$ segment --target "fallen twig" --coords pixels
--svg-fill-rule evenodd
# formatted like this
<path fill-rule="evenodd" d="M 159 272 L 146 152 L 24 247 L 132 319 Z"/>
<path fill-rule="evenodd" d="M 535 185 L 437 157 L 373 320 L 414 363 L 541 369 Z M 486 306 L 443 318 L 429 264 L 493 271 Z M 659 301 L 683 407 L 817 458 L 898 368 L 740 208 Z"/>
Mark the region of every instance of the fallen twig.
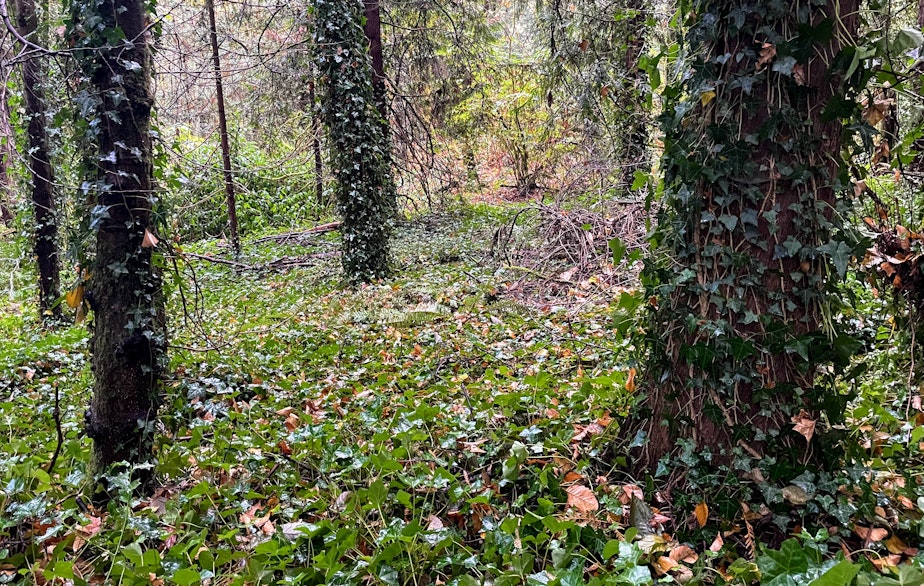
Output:
<path fill-rule="evenodd" d="M 306 230 L 273 235 L 263 237 L 254 241 L 254 243 L 259 243 L 273 241 L 285 241 L 307 235 L 324 233 L 339 229 L 341 225 L 341 221 L 336 221 L 316 226 Z"/>

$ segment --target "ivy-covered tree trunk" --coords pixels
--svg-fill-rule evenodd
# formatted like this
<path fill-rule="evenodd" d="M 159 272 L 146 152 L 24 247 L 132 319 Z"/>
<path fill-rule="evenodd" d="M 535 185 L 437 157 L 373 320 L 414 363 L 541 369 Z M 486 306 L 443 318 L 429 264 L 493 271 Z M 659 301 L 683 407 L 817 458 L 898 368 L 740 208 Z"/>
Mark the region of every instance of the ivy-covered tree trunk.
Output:
<path fill-rule="evenodd" d="M 331 172 L 334 178 L 339 211 L 342 217 L 342 263 L 348 280 L 352 283 L 363 283 L 386 277 L 389 273 L 389 237 L 395 211 L 395 189 L 391 174 L 388 138 L 384 134 L 380 115 L 376 108 L 371 61 L 363 26 L 364 4 L 359 0 L 315 0 L 315 43 L 318 53 L 319 75 L 327 81 L 326 93 L 323 97 L 323 114 L 327 128 Z"/>
<path fill-rule="evenodd" d="M 76 104 L 91 116 L 84 129 L 97 153 L 95 169 L 88 169 L 87 183 L 97 196 L 90 223 L 96 231 L 95 263 L 86 293 L 94 312 L 93 335 L 91 345 L 94 380 L 92 404 L 87 416 L 87 433 L 93 441 L 93 461 L 98 472 L 117 462 L 143 463 L 151 457 L 151 433 L 158 406 L 157 384 L 166 345 L 163 303 L 159 277 L 152 262 L 153 245 L 152 209 L 156 196 L 153 179 L 151 128 L 152 107 L 149 4 L 141 0 L 73 0 L 74 25 L 80 33 L 77 54 L 88 83 Z"/>
<path fill-rule="evenodd" d="M 39 312 L 42 317 L 56 319 L 60 316 L 59 291 L 58 224 L 54 191 L 54 172 L 50 162 L 48 138 L 46 127 L 46 110 L 43 83 L 42 63 L 37 56 L 24 62 L 22 68 L 25 111 L 28 122 L 28 153 L 27 164 L 30 178 L 34 228 L 33 251 L 36 257 L 39 278 L 38 301 Z M 38 29 L 35 0 L 18 0 L 16 4 L 16 18 L 20 33 L 29 39 L 33 39 Z"/>
<path fill-rule="evenodd" d="M 665 199 L 656 239 L 660 246 L 644 274 L 651 311 L 648 324 L 649 358 L 645 401 L 634 422 L 640 448 L 636 462 L 649 473 L 674 473 L 676 479 L 696 485 L 703 471 L 750 472 L 757 467 L 763 477 L 793 475 L 806 466 L 821 465 L 831 453 L 821 449 L 822 412 L 829 424 L 841 421 L 845 400 L 831 387 L 831 363 L 844 364 L 851 348 L 831 322 L 835 286 L 853 252 L 838 232 L 837 193 L 846 186 L 839 159 L 844 117 L 854 112 L 855 100 L 845 94 L 842 74 L 857 25 L 857 0 L 817 2 L 766 2 L 754 0 L 692 1 L 688 15 L 692 25 L 686 37 L 689 65 L 684 79 L 664 93 L 675 98 L 663 111 Z"/>

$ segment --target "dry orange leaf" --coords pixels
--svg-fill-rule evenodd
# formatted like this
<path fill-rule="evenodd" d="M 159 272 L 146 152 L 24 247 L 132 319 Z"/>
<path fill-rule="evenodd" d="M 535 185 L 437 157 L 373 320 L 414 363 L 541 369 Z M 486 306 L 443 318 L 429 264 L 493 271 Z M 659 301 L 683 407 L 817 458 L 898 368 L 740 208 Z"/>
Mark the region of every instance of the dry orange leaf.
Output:
<path fill-rule="evenodd" d="M 858 525 L 854 525 L 854 532 L 867 543 L 875 543 L 884 540 L 889 535 L 889 531 L 883 528 L 871 527 L 866 527 Z"/>
<path fill-rule="evenodd" d="M 679 563 L 667 556 L 662 556 L 654 561 L 652 565 L 658 575 L 665 575 L 671 570 L 677 567 Z"/>
<path fill-rule="evenodd" d="M 636 369 L 633 367 L 629 369 L 628 374 L 627 380 L 625 384 L 625 388 L 629 393 L 635 392 L 636 388 L 635 378 L 637 373 Z"/>
<path fill-rule="evenodd" d="M 582 475 L 572 470 L 567 472 L 563 477 L 562 482 L 567 483 L 574 483 L 578 482 L 583 479 Z"/>
<path fill-rule="evenodd" d="M 582 485 L 572 485 L 565 489 L 568 495 L 567 500 L 567 504 L 573 507 L 583 513 L 588 513 L 596 511 L 599 507 L 599 503 L 592 490 Z"/>
<path fill-rule="evenodd" d="M 700 528 L 704 527 L 708 521 L 709 511 L 708 505 L 704 502 L 701 502 L 696 505 L 694 512 L 694 515 L 698 524 Z"/>

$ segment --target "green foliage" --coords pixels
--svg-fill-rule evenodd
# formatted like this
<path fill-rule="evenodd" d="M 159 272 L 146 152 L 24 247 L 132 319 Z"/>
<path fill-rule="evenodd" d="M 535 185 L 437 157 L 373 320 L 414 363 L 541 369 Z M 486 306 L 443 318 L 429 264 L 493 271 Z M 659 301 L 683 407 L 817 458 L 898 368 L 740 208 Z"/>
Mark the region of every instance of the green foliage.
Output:
<path fill-rule="evenodd" d="M 295 157 L 275 158 L 237 132 L 231 132 L 236 138 L 232 145 L 232 167 L 235 171 L 235 187 L 237 191 L 237 210 L 239 227 L 243 235 L 270 229 L 294 228 L 305 224 L 322 211 L 309 194 L 314 181 L 313 163 Z M 166 219 L 172 233 L 186 241 L 218 236 L 226 231 L 228 223 L 223 179 L 217 141 L 209 142 L 179 128 L 172 149 L 172 163 L 164 180 L 167 189 L 163 203 L 168 215 Z"/>
<path fill-rule="evenodd" d="M 396 188 L 391 177 L 391 147 L 387 131 L 388 123 L 376 109 L 372 84 L 372 74 L 367 41 L 363 31 L 363 4 L 357 0 L 346 1 L 320 0 L 314 3 L 314 39 L 317 49 L 318 70 L 327 91 L 322 101 L 339 213 L 344 221 L 341 228 L 343 236 L 342 261 L 347 280 L 353 283 L 363 283 L 385 278 L 389 273 L 389 237 L 396 212 Z"/>

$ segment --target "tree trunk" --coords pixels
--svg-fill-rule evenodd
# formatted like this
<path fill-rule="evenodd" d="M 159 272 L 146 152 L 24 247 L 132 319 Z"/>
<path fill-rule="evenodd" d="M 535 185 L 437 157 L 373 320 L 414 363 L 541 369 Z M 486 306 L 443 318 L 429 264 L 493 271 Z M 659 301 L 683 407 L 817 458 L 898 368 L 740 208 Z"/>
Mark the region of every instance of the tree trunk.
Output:
<path fill-rule="evenodd" d="M 14 218 L 15 192 L 15 185 L 10 173 L 10 169 L 16 157 L 15 144 L 15 137 L 10 122 L 10 113 L 8 97 L 8 87 L 4 85 L 0 89 L 0 144 L 0 183 L 0 223 L 10 224 Z M 8 63 L 9 53 L 3 57 L 3 63 Z M 8 79 L 5 74 L 2 79 Z"/>
<path fill-rule="evenodd" d="M 659 258 L 646 268 L 651 309 L 648 332 L 647 400 L 626 430 L 647 442 L 636 455 L 639 468 L 655 475 L 661 462 L 677 481 L 689 481 L 687 469 L 701 465 L 713 471 L 721 465 L 747 471 L 756 466 L 773 475 L 796 475 L 801 467 L 823 465 L 830 454 L 819 448 L 818 434 L 799 435 L 796 422 L 815 422 L 823 411 L 832 424 L 841 420 L 845 402 L 831 387 L 815 379 L 819 368 L 846 357 L 822 318 L 830 312 L 831 295 L 851 253 L 843 242 L 834 241 L 836 188 L 840 183 L 841 118 L 826 114 L 826 108 L 854 108 L 851 99 L 842 97 L 840 72 L 827 67 L 843 47 L 852 44 L 857 25 L 857 0 L 831 0 L 824 6 L 805 4 L 800 10 L 748 0 L 698 0 L 690 8 L 692 23 L 687 38 L 692 63 L 675 103 L 666 105 L 665 127 L 665 205 L 659 219 Z M 808 31 L 834 31 L 807 39 Z"/>
<path fill-rule="evenodd" d="M 363 0 L 365 17 L 364 32 L 369 44 L 369 53 L 371 60 L 373 93 L 377 110 L 384 123 L 385 132 L 388 132 L 389 110 L 386 89 L 386 79 L 384 67 L 383 47 L 381 33 L 380 0 Z"/>
<path fill-rule="evenodd" d="M 36 256 L 39 276 L 38 299 L 39 312 L 42 317 L 56 319 L 60 317 L 59 292 L 59 272 L 57 235 L 58 225 L 54 192 L 54 173 L 50 162 L 48 138 L 46 127 L 46 108 L 43 87 L 42 63 L 37 56 L 23 62 L 22 69 L 26 116 L 28 121 L 28 164 L 31 181 L 31 196 L 34 218 L 34 236 L 33 251 Z M 17 0 L 17 25 L 24 36 L 34 38 L 38 23 L 34 0 Z"/>
<path fill-rule="evenodd" d="M 232 248 L 236 254 L 240 252 L 240 242 L 236 209 L 236 200 L 229 142 L 221 69 L 214 4 L 214 0 L 206 0 L 205 4 L 209 21 L 209 32 L 215 81 L 223 171 Z"/>
<path fill-rule="evenodd" d="M 163 303 L 159 277 L 152 263 L 152 202 L 154 194 L 151 124 L 152 107 L 150 37 L 147 3 L 142 0 L 103 0 L 80 11 L 76 21 L 97 20 L 101 25 L 82 27 L 89 34 L 77 41 L 78 54 L 96 98 L 95 122 L 98 129 L 93 141 L 98 151 L 96 168 L 87 181 L 96 186 L 96 205 L 91 222 L 97 229 L 95 266 L 89 281 L 87 297 L 95 315 L 91 347 L 94 378 L 92 404 L 87 416 L 87 433 L 93 440 L 93 464 L 97 473 L 118 462 L 140 463 L 151 458 L 151 438 L 158 405 L 157 384 L 165 354 L 166 338 Z M 123 37 L 131 42 L 119 41 L 113 46 L 110 39 Z"/>
<path fill-rule="evenodd" d="M 364 6 L 360 1 L 315 0 L 315 44 L 317 48 L 320 77 L 328 81 L 323 103 L 323 112 L 327 129 L 331 171 L 334 178 L 339 211 L 342 217 L 341 231 L 343 238 L 342 262 L 347 279 L 352 283 L 363 283 L 383 278 L 389 275 L 389 239 L 395 211 L 395 189 L 391 174 L 390 146 L 386 131 L 387 122 L 376 109 L 368 42 L 361 24 Z"/>

